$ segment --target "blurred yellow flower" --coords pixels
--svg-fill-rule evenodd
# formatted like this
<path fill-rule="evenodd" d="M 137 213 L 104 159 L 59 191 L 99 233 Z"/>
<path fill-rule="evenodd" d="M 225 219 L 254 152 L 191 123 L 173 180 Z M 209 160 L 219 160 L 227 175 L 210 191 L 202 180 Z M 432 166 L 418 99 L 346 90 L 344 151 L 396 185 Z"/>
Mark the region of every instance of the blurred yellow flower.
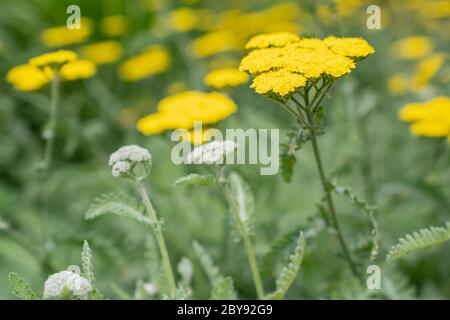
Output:
<path fill-rule="evenodd" d="M 130 58 L 121 64 L 119 69 L 119 73 L 122 79 L 128 81 L 137 81 L 144 78 L 157 74 L 161 73 L 165 71 L 169 68 L 170 64 L 170 57 L 166 49 L 160 46 L 151 46 L 143 52 L 136 55 Z"/>
<path fill-rule="evenodd" d="M 288 94 L 292 93 L 298 90 L 299 88 L 304 87 L 307 81 L 307 78 L 300 74 L 294 73 L 282 69 L 275 71 L 269 71 L 256 76 L 250 88 L 254 88 L 257 93 L 261 94 L 274 93 L 284 96 Z"/>
<path fill-rule="evenodd" d="M 92 44 L 82 47 L 81 51 L 83 56 L 88 59 L 97 64 L 104 64 L 113 63 L 117 61 L 121 58 L 123 51 L 122 44 L 121 46 L 120 42 L 111 40 L 112 41 L 105 41 Z"/>
<path fill-rule="evenodd" d="M 177 31 L 186 32 L 195 29 L 198 25 L 200 20 L 197 12 L 189 8 L 180 8 L 175 10 L 170 13 L 170 20 L 171 24 Z"/>
<path fill-rule="evenodd" d="M 182 93 L 168 97 L 160 101 L 158 105 L 158 111 L 143 118 L 137 122 L 137 130 L 146 135 L 158 134 L 168 130 L 172 130 L 180 128 L 189 130 L 194 127 L 195 122 L 200 122 L 203 124 L 210 124 L 215 123 L 228 117 L 238 109 L 233 101 L 223 94 L 218 92 L 206 93 L 195 91 L 187 91 Z"/>
<path fill-rule="evenodd" d="M 103 33 L 107 36 L 111 37 L 120 36 L 126 33 L 128 29 L 128 19 L 126 16 L 120 15 L 111 15 L 113 16 L 108 16 L 103 18 L 101 22 L 101 29 Z"/>
<path fill-rule="evenodd" d="M 444 53 L 437 53 L 419 62 L 416 68 L 416 71 L 412 78 L 411 89 L 414 91 L 419 91 L 425 87 L 430 81 L 437 72 L 439 71 L 445 60 L 447 55 Z"/>
<path fill-rule="evenodd" d="M 43 67 L 49 65 L 49 66 L 56 65 L 61 65 L 68 62 L 75 60 L 77 58 L 77 54 L 75 52 L 67 50 L 60 50 L 52 52 L 43 54 L 36 57 L 30 59 L 29 62 L 32 65 L 38 67 Z"/>
<path fill-rule="evenodd" d="M 88 60 L 76 60 L 67 63 L 62 66 L 60 70 L 60 74 L 62 79 L 67 80 L 73 80 L 84 79 L 92 77 L 96 72 L 96 65 L 92 62 Z"/>
<path fill-rule="evenodd" d="M 340 16 L 344 17 L 348 17 L 353 15 L 357 13 L 361 8 L 363 5 L 368 3 L 370 1 L 358 0 L 334 0 L 336 7 L 337 12 Z M 362 14 L 365 13 L 365 10 L 360 13 Z"/>
<path fill-rule="evenodd" d="M 218 88 L 235 87 L 248 81 L 248 74 L 235 68 L 222 68 L 213 71 L 207 74 L 204 79 L 204 83 L 209 86 L 214 88 Z"/>
<path fill-rule="evenodd" d="M 371 54 L 375 51 L 373 47 L 371 47 L 367 41 L 361 38 L 338 38 L 333 36 L 329 36 L 323 40 L 324 44 L 328 46 L 330 50 L 339 55 L 357 59 L 360 58 L 364 58 Z"/>
<path fill-rule="evenodd" d="M 297 35 L 287 32 L 281 32 L 279 33 L 275 33 L 258 35 L 252 38 L 248 42 L 245 47 L 247 49 L 259 49 L 271 47 L 283 47 L 292 42 L 296 42 L 301 39 Z"/>
<path fill-rule="evenodd" d="M 81 24 L 80 29 L 69 29 L 66 25 L 49 28 L 45 30 L 41 33 L 41 42 L 45 45 L 49 47 L 59 47 L 74 44 L 80 43 L 86 40 L 92 32 L 93 25 L 92 21 L 88 18 L 81 18 Z"/>
<path fill-rule="evenodd" d="M 450 98 L 445 96 L 439 96 L 429 101 L 421 103 L 410 103 L 401 108 L 399 112 L 399 117 L 402 121 L 411 122 L 410 131 L 413 135 L 420 136 L 438 138 L 450 136 Z"/>
<path fill-rule="evenodd" d="M 239 41 L 235 35 L 229 32 L 225 31 L 218 31 L 214 32 L 210 32 L 195 39 L 193 44 L 195 52 L 197 56 L 202 58 L 207 57 L 223 52 L 233 50 L 239 50 L 243 47 L 239 43 Z"/>
<path fill-rule="evenodd" d="M 388 80 L 387 87 L 390 93 L 394 95 L 401 95 L 405 93 L 408 90 L 409 86 L 409 79 L 402 73 L 394 73 Z"/>
<path fill-rule="evenodd" d="M 23 64 L 14 67 L 9 70 L 6 76 L 6 80 L 13 85 L 16 90 L 23 91 L 33 91 L 38 90 L 48 83 L 49 79 L 44 73 L 44 72 L 35 66 L 28 64 Z"/>
<path fill-rule="evenodd" d="M 434 46 L 433 42 L 429 37 L 416 35 L 414 36 L 410 36 L 398 41 L 393 44 L 393 48 L 397 56 L 402 59 L 408 60 L 412 60 L 421 58 L 427 55 L 432 52 Z"/>

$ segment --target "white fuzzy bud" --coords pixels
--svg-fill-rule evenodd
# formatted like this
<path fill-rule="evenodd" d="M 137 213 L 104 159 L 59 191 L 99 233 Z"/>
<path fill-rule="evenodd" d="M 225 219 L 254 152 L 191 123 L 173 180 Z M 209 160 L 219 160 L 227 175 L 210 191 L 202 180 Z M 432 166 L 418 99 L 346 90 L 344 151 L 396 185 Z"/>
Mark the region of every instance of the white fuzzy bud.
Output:
<path fill-rule="evenodd" d="M 92 290 L 92 286 L 88 280 L 74 272 L 70 271 L 62 271 L 57 273 L 56 273 L 49 276 L 44 285 L 44 293 L 43 295 L 44 299 L 57 299 L 61 298 L 65 290 L 68 290 L 73 297 L 80 299 L 85 299 Z"/>
<path fill-rule="evenodd" d="M 114 177 L 118 177 L 128 172 L 131 168 L 131 166 L 129 162 L 127 161 L 117 161 L 112 167 L 112 174 Z"/>
<path fill-rule="evenodd" d="M 120 148 L 116 151 L 110 155 L 109 161 L 109 165 L 112 166 L 117 162 L 122 161 L 127 161 L 132 164 L 142 162 L 151 162 L 151 155 L 148 150 L 139 146 L 135 145 L 127 145 L 129 146 L 124 146 Z"/>
<path fill-rule="evenodd" d="M 227 155 L 233 153 L 237 146 L 233 141 L 226 140 L 224 141 L 214 141 L 200 146 L 195 148 L 191 153 L 189 153 L 186 159 L 187 164 L 209 164 L 207 165 L 216 164 L 223 164 Z"/>

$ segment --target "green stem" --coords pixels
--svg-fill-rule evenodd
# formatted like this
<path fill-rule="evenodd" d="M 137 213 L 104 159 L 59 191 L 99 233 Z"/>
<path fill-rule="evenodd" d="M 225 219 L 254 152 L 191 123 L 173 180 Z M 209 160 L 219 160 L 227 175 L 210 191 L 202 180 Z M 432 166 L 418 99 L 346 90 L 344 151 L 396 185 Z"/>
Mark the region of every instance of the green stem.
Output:
<path fill-rule="evenodd" d="M 59 101 L 59 87 L 60 79 L 59 75 L 57 71 L 55 71 L 54 76 L 51 83 L 51 100 L 50 113 L 48 125 L 44 132 L 44 137 L 46 140 L 44 155 L 44 160 L 43 160 L 41 169 L 47 169 L 51 163 L 54 146 L 54 141 L 56 124 L 58 107 Z"/>
<path fill-rule="evenodd" d="M 324 169 L 322 162 L 317 140 L 317 135 L 313 115 L 310 110 L 308 113 L 308 120 L 310 124 L 310 137 L 312 145 L 317 167 L 319 174 L 322 186 L 325 193 L 325 197 L 329 213 L 330 213 L 334 227 L 345 257 L 347 262 L 348 263 L 352 273 L 356 276 L 358 275 L 357 270 L 347 246 L 340 227 L 331 193 L 328 187 Z"/>
<path fill-rule="evenodd" d="M 234 217 L 239 231 L 243 240 L 244 245 L 248 259 L 252 274 L 253 280 L 255 287 L 258 299 L 264 299 L 265 295 L 263 286 L 256 258 L 251 240 L 249 236 L 247 228 L 241 219 L 239 214 L 239 210 L 236 205 L 236 203 L 233 199 L 233 197 L 227 181 L 225 181 L 223 185 L 223 189 L 224 193 Z"/>
<path fill-rule="evenodd" d="M 159 248 L 161 254 L 163 267 L 169 286 L 170 294 L 173 298 L 175 296 L 176 288 L 176 284 L 174 275 L 172 269 L 170 259 L 168 253 L 167 247 L 157 217 L 156 212 L 148 196 L 144 186 L 140 180 L 135 180 L 139 191 L 142 198 L 148 214 L 152 222 L 154 223 L 152 228 L 154 232 Z"/>

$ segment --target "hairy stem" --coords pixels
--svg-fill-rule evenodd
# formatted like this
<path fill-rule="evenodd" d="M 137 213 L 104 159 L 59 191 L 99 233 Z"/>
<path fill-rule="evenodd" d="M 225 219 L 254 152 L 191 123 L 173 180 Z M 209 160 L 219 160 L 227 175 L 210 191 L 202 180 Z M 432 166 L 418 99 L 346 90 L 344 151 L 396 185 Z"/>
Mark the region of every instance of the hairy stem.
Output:
<path fill-rule="evenodd" d="M 256 258 L 249 234 L 247 228 L 244 223 L 241 219 L 239 214 L 239 210 L 233 197 L 229 186 L 227 180 L 223 185 L 223 191 L 228 202 L 232 213 L 235 220 L 237 224 L 238 229 L 243 240 L 243 242 L 246 252 L 251 270 L 254 283 L 258 299 L 264 299 L 265 295 L 263 286 Z"/>
<path fill-rule="evenodd" d="M 176 289 L 176 284 L 168 252 L 164 237 L 157 218 L 156 212 L 148 196 L 143 183 L 139 180 L 137 180 L 136 183 L 139 191 L 142 198 L 148 214 L 150 218 L 154 223 L 153 225 L 153 229 L 159 248 L 162 259 L 163 268 L 167 279 L 171 296 L 174 297 Z"/>
<path fill-rule="evenodd" d="M 60 78 L 58 72 L 55 72 L 51 84 L 51 100 L 50 113 L 48 125 L 44 132 L 44 137 L 46 140 L 44 155 L 44 160 L 43 160 L 41 169 L 47 169 L 51 163 L 54 146 L 54 141 L 56 124 L 58 108 L 59 100 L 59 90 Z"/>

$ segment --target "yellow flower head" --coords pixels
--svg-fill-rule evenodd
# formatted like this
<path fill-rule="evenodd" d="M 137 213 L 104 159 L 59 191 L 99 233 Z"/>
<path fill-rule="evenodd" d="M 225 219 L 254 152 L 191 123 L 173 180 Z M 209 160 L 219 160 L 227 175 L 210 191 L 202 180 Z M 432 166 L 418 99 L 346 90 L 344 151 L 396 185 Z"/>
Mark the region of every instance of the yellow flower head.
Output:
<path fill-rule="evenodd" d="M 189 8 L 180 8 L 175 10 L 170 13 L 170 20 L 172 25 L 177 31 L 186 32 L 192 30 L 197 27 L 200 21 L 197 12 Z"/>
<path fill-rule="evenodd" d="M 16 66 L 9 70 L 6 76 L 6 80 L 13 85 L 16 90 L 23 91 L 33 91 L 38 90 L 49 82 L 49 79 L 42 70 L 32 65 L 28 64 L 24 64 L 22 65 Z"/>
<path fill-rule="evenodd" d="M 413 76 L 411 85 L 413 91 L 418 91 L 424 88 L 428 84 L 435 74 L 439 71 L 445 60 L 447 56 L 445 53 L 436 53 L 420 62 L 417 66 L 415 74 Z"/>
<path fill-rule="evenodd" d="M 330 50 L 339 55 L 348 57 L 358 59 L 364 58 L 371 54 L 375 52 L 374 48 L 365 40 L 361 38 L 338 38 L 333 36 L 329 36 L 322 41 L 330 48 Z"/>
<path fill-rule="evenodd" d="M 417 36 L 412 36 L 404 38 L 405 39 L 400 40 L 393 44 L 393 48 L 396 54 L 400 59 L 411 60 L 421 58 L 427 55 L 432 52 L 433 48 L 433 41 L 428 37 L 415 35 Z"/>
<path fill-rule="evenodd" d="M 387 87 L 390 93 L 394 95 L 400 95 L 404 94 L 407 90 L 409 85 L 409 79 L 402 73 L 394 73 L 388 80 Z"/>
<path fill-rule="evenodd" d="M 80 43 L 84 41 L 88 38 L 92 31 L 92 26 L 93 24 L 91 20 L 87 18 L 81 18 L 81 24 L 79 29 L 74 28 L 70 30 L 66 25 L 54 27 L 44 30 L 41 34 L 41 42 L 48 47 L 60 47 L 68 45 Z"/>
<path fill-rule="evenodd" d="M 428 137 L 446 137 L 450 135 L 450 97 L 440 96 L 429 101 L 421 103 L 411 103 L 404 106 L 399 113 L 399 117 L 402 121 L 411 122 L 410 131 L 413 135 Z"/>
<path fill-rule="evenodd" d="M 83 56 L 89 60 L 97 64 L 104 64 L 113 63 L 117 61 L 121 58 L 123 50 L 121 44 L 117 41 L 106 41 L 88 45 L 83 47 L 81 51 Z"/>
<path fill-rule="evenodd" d="M 281 33 L 263 34 L 255 36 L 249 40 L 245 47 L 247 49 L 261 49 L 271 47 L 283 47 L 290 43 L 300 40 L 298 36 L 294 34 L 286 32 L 279 32 Z"/>
<path fill-rule="evenodd" d="M 128 29 L 128 18 L 122 15 L 114 15 L 112 16 L 108 16 L 103 18 L 101 22 L 101 29 L 103 33 L 107 36 L 111 37 L 120 36 L 126 33 Z"/>
<path fill-rule="evenodd" d="M 307 79 L 303 75 L 295 73 L 281 69 L 282 70 L 272 71 L 266 72 L 256 76 L 251 86 L 257 93 L 262 94 L 274 93 L 281 96 L 285 96 L 296 91 L 300 88 L 305 86 Z"/>
<path fill-rule="evenodd" d="M 324 76 L 338 78 L 352 71 L 355 67 L 355 63 L 375 51 L 365 40 L 358 38 L 343 38 L 329 37 L 324 40 L 313 38 L 300 38 L 293 34 L 283 33 L 281 38 L 280 34 L 262 35 L 253 38 L 247 47 L 256 49 L 250 52 L 242 59 L 239 69 L 250 73 L 255 77 L 252 86 L 259 93 L 275 93 L 282 97 L 290 94 L 305 86 L 308 80 L 314 81 Z"/>
<path fill-rule="evenodd" d="M 169 68 L 170 64 L 170 57 L 167 51 L 163 47 L 157 46 L 153 46 L 148 48 L 143 52 L 130 58 L 124 62 L 120 66 L 119 73 L 122 79 L 129 81 L 137 81 L 144 78 L 157 74 L 161 73 L 165 71 Z"/>
<path fill-rule="evenodd" d="M 235 87 L 248 81 L 248 74 L 235 68 L 222 68 L 213 71 L 207 74 L 204 79 L 205 84 L 209 86 L 214 88 L 218 88 Z"/>
<path fill-rule="evenodd" d="M 241 46 L 239 39 L 232 33 L 227 31 L 214 31 L 201 36 L 195 39 L 193 43 L 193 47 L 195 54 L 199 57 L 203 58 L 215 55 L 222 52 L 240 50 Z"/>
<path fill-rule="evenodd" d="M 58 66 L 71 61 L 75 60 L 77 57 L 76 53 L 72 51 L 66 50 L 60 50 L 54 52 L 46 53 L 30 59 L 29 62 L 32 65 L 37 67 L 41 67 L 54 65 Z"/>
<path fill-rule="evenodd" d="M 160 101 L 158 105 L 158 112 L 149 115 L 139 120 L 137 124 L 137 129 L 144 134 L 149 135 L 158 134 L 164 131 L 181 128 L 189 130 L 194 127 L 195 122 L 200 122 L 204 124 L 210 124 L 215 123 L 228 117 L 238 109 L 233 101 L 223 94 L 216 92 L 206 93 L 195 91 L 187 91 L 182 93 L 168 97 Z"/>
<path fill-rule="evenodd" d="M 62 66 L 60 70 L 60 74 L 62 79 L 67 80 L 71 80 L 86 79 L 92 77 L 96 72 L 96 65 L 92 62 L 88 60 L 76 60 L 67 63 Z"/>

